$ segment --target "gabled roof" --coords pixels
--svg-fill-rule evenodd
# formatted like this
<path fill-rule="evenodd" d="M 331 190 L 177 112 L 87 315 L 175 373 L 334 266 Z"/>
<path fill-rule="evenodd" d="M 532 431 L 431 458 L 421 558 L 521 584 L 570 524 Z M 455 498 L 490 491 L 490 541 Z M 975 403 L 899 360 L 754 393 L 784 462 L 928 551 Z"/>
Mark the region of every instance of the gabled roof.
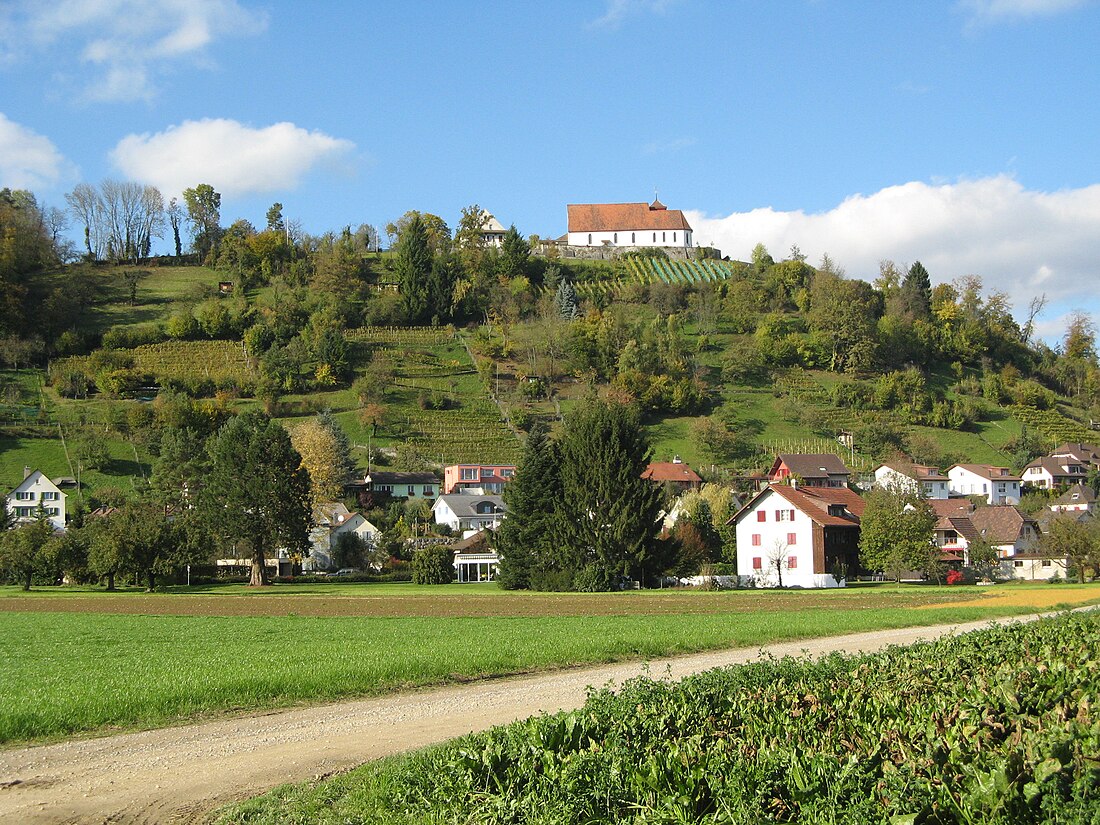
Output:
<path fill-rule="evenodd" d="M 681 210 L 669 210 L 657 201 L 652 205 L 645 203 L 588 204 L 571 204 L 567 205 L 568 223 L 568 232 L 592 232 L 646 230 L 692 230 Z"/>
<path fill-rule="evenodd" d="M 702 482 L 702 478 L 687 465 L 681 462 L 652 462 L 646 468 L 641 477 L 658 482 L 674 482 L 698 484 Z"/>
<path fill-rule="evenodd" d="M 482 224 L 482 232 L 497 234 L 506 232 L 506 230 L 498 220 L 493 215 L 486 212 L 483 212 L 485 219 Z"/>
<path fill-rule="evenodd" d="M 996 505 L 977 508 L 970 517 L 971 522 L 981 535 L 989 542 L 995 545 L 1012 544 L 1018 539 L 1025 522 L 1037 527 L 1035 520 L 1031 517 L 1026 515 L 1015 506 L 1009 505 Z"/>
<path fill-rule="evenodd" d="M 1078 483 L 1071 486 L 1060 496 L 1051 503 L 1051 505 L 1075 505 L 1096 503 L 1097 498 L 1091 487 L 1082 483 Z"/>
<path fill-rule="evenodd" d="M 52 481 L 39 470 L 34 470 L 26 475 L 19 485 L 12 489 L 9 496 L 17 492 L 23 492 L 35 486 L 39 486 L 50 492 L 57 492 L 62 496 L 66 496 L 53 481 Z"/>
<path fill-rule="evenodd" d="M 928 500 L 927 502 L 938 517 L 943 518 L 966 516 L 973 512 L 974 508 L 968 499 L 963 498 Z"/>
<path fill-rule="evenodd" d="M 1013 474 L 1009 468 L 990 465 L 978 464 L 954 464 L 948 471 L 956 468 L 960 468 L 968 471 L 980 477 L 995 481 L 1021 481 L 1020 477 Z"/>
<path fill-rule="evenodd" d="M 372 485 L 379 484 L 407 485 L 412 484 L 430 484 L 434 485 L 440 483 L 438 478 L 433 472 L 376 471 L 372 471 L 367 477 Z"/>
<path fill-rule="evenodd" d="M 1057 458 L 1053 457 L 1041 457 L 1029 463 L 1024 469 L 1035 469 L 1040 468 L 1045 470 L 1053 477 L 1083 477 L 1086 473 L 1085 468 L 1089 462 L 1065 456 Z M 1080 469 L 1073 469 L 1069 464 Z"/>
<path fill-rule="evenodd" d="M 788 453 L 778 455 L 769 473 L 769 477 L 773 477 L 781 464 L 785 465 L 791 473 L 804 479 L 810 479 L 827 478 L 834 475 L 850 475 L 849 470 L 839 456 L 830 453 L 822 454 L 802 454 Z"/>
<path fill-rule="evenodd" d="M 1081 442 L 1068 442 L 1061 445 L 1050 453 L 1051 457 L 1066 456 L 1073 457 L 1084 463 L 1095 463 L 1100 462 L 1100 448 L 1095 445 Z"/>
<path fill-rule="evenodd" d="M 938 467 L 923 465 L 901 461 L 884 462 L 877 470 L 886 467 L 900 474 L 918 481 L 947 481 L 948 477 L 941 472 Z"/>
<path fill-rule="evenodd" d="M 823 526 L 857 527 L 865 505 L 864 499 L 848 488 L 810 487 L 793 487 L 786 485 L 770 485 L 755 496 L 730 519 L 729 523 L 734 523 L 740 519 L 743 514 L 754 510 L 757 502 L 770 493 L 774 493 L 815 522 Z M 843 514 L 830 514 L 831 508 L 843 507 Z"/>
<path fill-rule="evenodd" d="M 444 503 L 458 518 L 466 518 L 489 515 L 494 513 L 481 513 L 477 511 L 477 505 L 487 502 L 494 506 L 496 514 L 505 512 L 505 506 L 501 495 L 476 495 L 455 493 L 439 496 L 432 507 L 433 512 Z"/>

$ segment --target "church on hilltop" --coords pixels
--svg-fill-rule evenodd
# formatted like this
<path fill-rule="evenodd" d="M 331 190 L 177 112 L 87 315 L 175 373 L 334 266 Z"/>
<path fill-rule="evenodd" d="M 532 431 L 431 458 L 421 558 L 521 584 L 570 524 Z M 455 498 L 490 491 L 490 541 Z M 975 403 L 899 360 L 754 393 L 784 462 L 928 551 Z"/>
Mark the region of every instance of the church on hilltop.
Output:
<path fill-rule="evenodd" d="M 692 229 L 681 210 L 669 209 L 656 198 L 652 203 L 572 204 L 567 205 L 568 219 L 567 244 L 572 247 L 651 247 L 692 249 Z"/>

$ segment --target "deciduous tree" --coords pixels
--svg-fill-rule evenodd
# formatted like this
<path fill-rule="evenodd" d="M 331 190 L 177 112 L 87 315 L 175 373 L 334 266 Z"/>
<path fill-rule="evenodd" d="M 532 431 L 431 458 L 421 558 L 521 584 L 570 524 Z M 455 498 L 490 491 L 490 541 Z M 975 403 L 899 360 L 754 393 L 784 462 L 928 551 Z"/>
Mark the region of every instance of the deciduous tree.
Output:
<path fill-rule="evenodd" d="M 904 570 L 928 570 L 934 556 L 929 553 L 939 553 L 939 549 L 934 547 L 933 533 L 937 517 L 928 502 L 916 492 L 903 489 L 877 488 L 866 496 L 864 512 L 860 520 L 860 562 L 865 569 L 884 571 L 897 581 Z"/>
<path fill-rule="evenodd" d="M 262 413 L 247 412 L 231 420 L 215 437 L 210 449 L 211 467 L 205 478 L 199 501 L 201 512 L 211 532 L 231 546 L 241 542 L 252 561 L 251 587 L 267 584 L 265 561 L 268 553 L 283 549 L 292 553 L 308 553 L 308 532 L 311 524 L 309 476 L 285 429 Z"/>

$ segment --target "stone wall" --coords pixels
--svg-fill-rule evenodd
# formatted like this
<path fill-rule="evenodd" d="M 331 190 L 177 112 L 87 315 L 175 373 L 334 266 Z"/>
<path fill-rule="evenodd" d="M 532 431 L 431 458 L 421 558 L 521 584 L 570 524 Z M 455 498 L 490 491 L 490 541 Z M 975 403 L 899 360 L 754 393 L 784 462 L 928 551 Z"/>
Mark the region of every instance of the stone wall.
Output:
<path fill-rule="evenodd" d="M 545 257 L 558 257 L 566 259 L 597 260 L 614 260 L 620 258 L 627 252 L 651 250 L 657 248 L 663 250 L 670 259 L 683 260 L 696 260 L 701 257 L 717 260 L 721 259 L 721 251 L 710 247 L 649 247 L 627 246 L 582 246 L 563 244 L 552 241 L 542 241 L 533 253 Z"/>

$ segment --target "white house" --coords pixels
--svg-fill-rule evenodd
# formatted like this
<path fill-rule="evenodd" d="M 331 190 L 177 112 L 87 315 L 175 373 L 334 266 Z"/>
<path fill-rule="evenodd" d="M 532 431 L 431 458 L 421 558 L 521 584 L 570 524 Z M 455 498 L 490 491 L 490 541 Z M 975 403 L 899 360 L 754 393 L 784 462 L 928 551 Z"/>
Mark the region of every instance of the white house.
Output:
<path fill-rule="evenodd" d="M 55 530 L 64 531 L 66 523 L 66 494 L 40 471 L 24 467 L 24 480 L 7 495 L 7 509 L 16 523 L 26 523 L 38 518 L 40 511 L 48 518 Z"/>
<path fill-rule="evenodd" d="M 481 495 L 457 493 L 439 496 L 432 507 L 435 523 L 448 526 L 453 530 L 464 534 L 485 529 L 495 529 L 505 517 L 505 506 L 500 495 Z"/>
<path fill-rule="evenodd" d="M 367 544 L 372 545 L 377 541 L 380 531 L 360 513 L 352 513 L 341 503 L 334 502 L 319 505 L 315 510 L 314 517 L 315 524 L 310 533 L 311 549 L 310 556 L 302 561 L 303 571 L 330 570 L 333 566 L 332 553 L 340 536 L 349 533 L 355 534 Z"/>
<path fill-rule="evenodd" d="M 948 486 L 949 478 L 936 467 L 898 462 L 889 462 L 881 465 L 874 471 L 876 487 L 905 490 L 921 494 L 924 498 L 932 500 L 946 500 L 949 496 Z"/>
<path fill-rule="evenodd" d="M 1021 478 L 1013 474 L 1009 468 L 975 464 L 956 464 L 948 469 L 949 491 L 952 495 L 967 496 L 974 495 L 983 496 L 989 505 L 1014 505 L 1019 503 L 1021 492 Z"/>
<path fill-rule="evenodd" d="M 1022 472 L 1022 482 L 1041 489 L 1051 490 L 1057 487 L 1082 483 L 1087 479 L 1090 465 L 1067 456 L 1055 457 L 1040 457 L 1026 465 Z"/>
<path fill-rule="evenodd" d="M 498 248 L 502 246 L 506 230 L 500 222 L 490 213 L 483 211 L 484 219 L 482 226 L 482 241 L 486 246 Z"/>
<path fill-rule="evenodd" d="M 656 198 L 653 203 L 571 204 L 567 206 L 568 223 L 567 242 L 570 246 L 593 247 L 607 246 L 620 247 L 692 247 L 692 229 L 681 210 L 670 210 Z"/>
<path fill-rule="evenodd" d="M 844 577 L 836 578 L 844 568 L 854 574 L 858 566 L 859 518 L 863 511 L 864 500 L 849 488 L 776 485 L 767 487 L 759 493 L 733 517 L 737 541 L 737 573 L 742 582 L 766 586 L 778 585 L 781 576 L 783 585 L 810 588 L 845 586 Z"/>
<path fill-rule="evenodd" d="M 494 580 L 499 570 L 500 558 L 496 551 L 489 546 L 487 530 L 481 530 L 451 546 L 455 552 L 453 564 L 456 572 L 456 581 L 460 583 L 490 581 Z"/>
<path fill-rule="evenodd" d="M 1092 513 L 1096 506 L 1096 496 L 1090 487 L 1079 483 L 1066 490 L 1061 496 L 1050 503 L 1049 510 L 1056 512 L 1069 512 L 1082 511 Z"/>

